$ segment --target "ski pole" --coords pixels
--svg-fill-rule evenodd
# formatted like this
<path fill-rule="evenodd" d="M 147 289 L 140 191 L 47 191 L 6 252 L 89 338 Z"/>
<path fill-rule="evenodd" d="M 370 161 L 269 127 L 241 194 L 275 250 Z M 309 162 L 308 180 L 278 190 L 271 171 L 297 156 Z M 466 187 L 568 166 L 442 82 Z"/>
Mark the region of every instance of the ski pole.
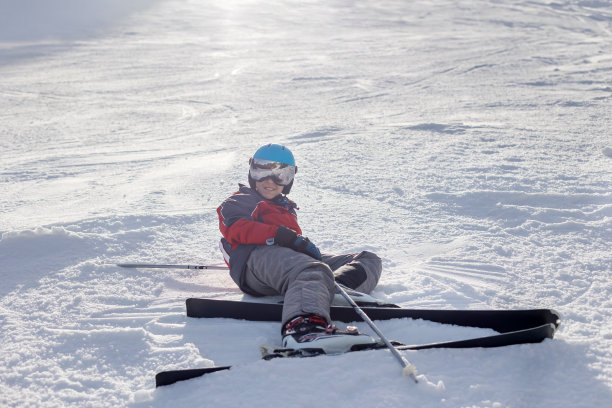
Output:
<path fill-rule="evenodd" d="M 352 307 L 355 311 L 370 327 L 378 335 L 394 356 L 399 361 L 403 368 L 402 373 L 404 376 L 408 376 L 413 379 L 415 383 L 419 383 L 416 377 L 416 367 L 413 365 L 404 357 L 397 350 L 377 327 L 372 321 L 345 291 L 338 283 L 335 283 L 336 288 L 345 299 Z"/>
<path fill-rule="evenodd" d="M 228 266 L 216 265 L 190 265 L 168 264 L 148 264 L 126 263 L 118 263 L 117 266 L 125 268 L 143 268 L 166 269 L 194 269 L 217 270 L 228 270 Z"/>
<path fill-rule="evenodd" d="M 115 265 L 122 268 L 165 269 L 187 269 L 210 270 L 230 270 L 226 265 L 199 265 L 177 264 L 156 264 L 134 263 L 120 263 Z M 367 294 L 348 289 L 351 293 L 348 293 L 352 298 L 363 305 L 375 305 L 379 307 L 390 307 L 397 308 L 398 306 L 394 304 L 387 303 L 381 300 L 375 298 Z"/>

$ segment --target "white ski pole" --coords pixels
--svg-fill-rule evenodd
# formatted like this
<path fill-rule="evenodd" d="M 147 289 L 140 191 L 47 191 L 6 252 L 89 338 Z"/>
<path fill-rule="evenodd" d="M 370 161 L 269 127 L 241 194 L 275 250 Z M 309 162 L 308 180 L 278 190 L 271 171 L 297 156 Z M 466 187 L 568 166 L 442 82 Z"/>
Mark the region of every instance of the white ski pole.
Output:
<path fill-rule="evenodd" d="M 158 264 L 136 263 L 120 263 L 115 265 L 122 268 L 163 269 L 187 269 L 210 270 L 230 270 L 226 265 L 199 265 L 177 264 Z M 387 303 L 381 300 L 375 298 L 367 294 L 348 289 L 351 291 L 347 294 L 358 302 L 368 306 L 373 305 L 380 307 L 399 307 L 396 305 Z"/>
<path fill-rule="evenodd" d="M 404 357 L 397 350 L 377 327 L 372 321 L 345 291 L 338 283 L 335 283 L 336 288 L 345 299 L 352 306 L 355 311 L 370 327 L 380 338 L 403 367 L 402 374 L 413 379 L 415 383 L 419 383 L 416 377 L 416 367 L 413 365 Z"/>
<path fill-rule="evenodd" d="M 169 264 L 163 264 L 125 263 L 118 263 L 117 266 L 125 268 L 142 268 L 165 269 L 195 269 L 218 270 L 228 270 L 228 266 L 218 265 L 191 265 Z"/>

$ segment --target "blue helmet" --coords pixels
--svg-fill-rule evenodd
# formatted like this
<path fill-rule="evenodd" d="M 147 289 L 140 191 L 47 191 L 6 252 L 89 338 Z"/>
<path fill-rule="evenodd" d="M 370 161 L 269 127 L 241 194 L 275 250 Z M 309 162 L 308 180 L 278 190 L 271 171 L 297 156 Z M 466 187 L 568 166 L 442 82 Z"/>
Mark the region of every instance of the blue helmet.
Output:
<path fill-rule="evenodd" d="M 283 193 L 288 195 L 293 184 L 293 179 L 296 172 L 297 168 L 293 154 L 287 147 L 276 144 L 268 144 L 259 148 L 250 159 L 249 182 L 252 189 L 255 189 L 255 182 L 270 177 L 279 185 L 283 186 Z"/>
<path fill-rule="evenodd" d="M 255 159 L 259 159 L 272 161 L 287 164 L 295 167 L 295 160 L 293 155 L 291 151 L 286 147 L 281 145 L 275 144 L 269 144 L 259 148 L 252 157 Z"/>

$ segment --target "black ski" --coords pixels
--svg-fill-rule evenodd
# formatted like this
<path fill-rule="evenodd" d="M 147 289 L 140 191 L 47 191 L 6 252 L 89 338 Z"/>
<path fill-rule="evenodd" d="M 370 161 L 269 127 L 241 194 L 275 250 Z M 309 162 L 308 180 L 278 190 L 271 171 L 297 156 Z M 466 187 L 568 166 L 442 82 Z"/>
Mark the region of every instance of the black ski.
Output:
<path fill-rule="evenodd" d="M 553 339 L 557 327 L 551 323 L 543 325 L 531 328 L 476 338 L 461 340 L 420 345 L 415 345 L 399 346 L 398 350 L 419 350 L 435 348 L 490 348 L 507 346 L 520 344 L 539 343 L 547 339 Z"/>
<path fill-rule="evenodd" d="M 195 369 L 191 369 L 173 370 L 161 372 L 156 375 L 156 387 L 158 387 L 173 384 L 177 382 L 186 380 L 202 376 L 208 373 L 212 373 L 218 371 L 231 369 L 231 366 L 215 366 L 213 367 Z"/>
<path fill-rule="evenodd" d="M 499 347 L 520 344 L 541 342 L 548 338 L 553 338 L 556 328 L 554 324 L 550 323 L 535 327 L 496 335 L 470 339 L 417 345 L 406 345 L 400 344 L 395 347 L 399 350 L 419 350 L 437 348 L 473 348 L 482 347 L 486 348 Z M 174 370 L 161 372 L 156 375 L 156 387 L 168 385 L 181 381 L 198 377 L 218 371 L 230 369 L 232 366 L 213 367 L 196 369 Z M 289 357 L 310 357 L 325 354 L 323 351 L 311 350 L 305 354 L 289 349 L 279 349 L 270 350 L 263 358 L 266 360 Z M 356 347 L 350 351 L 362 351 L 387 348 L 384 344 L 378 344 L 373 346 Z"/>
<path fill-rule="evenodd" d="M 446 324 L 492 329 L 500 333 L 505 333 L 528 329 L 552 323 L 556 329 L 560 323 L 560 314 L 551 309 L 499 310 L 452 310 L 410 309 L 398 307 L 371 307 L 365 306 L 360 308 L 373 320 L 387 320 L 397 318 L 404 318 L 421 319 Z M 281 321 L 282 304 L 224 300 L 201 298 L 191 298 L 186 300 L 187 316 L 199 318 L 228 318 L 255 321 Z M 331 306 L 331 320 L 346 322 L 353 322 L 362 320 L 352 307 L 346 306 Z"/>

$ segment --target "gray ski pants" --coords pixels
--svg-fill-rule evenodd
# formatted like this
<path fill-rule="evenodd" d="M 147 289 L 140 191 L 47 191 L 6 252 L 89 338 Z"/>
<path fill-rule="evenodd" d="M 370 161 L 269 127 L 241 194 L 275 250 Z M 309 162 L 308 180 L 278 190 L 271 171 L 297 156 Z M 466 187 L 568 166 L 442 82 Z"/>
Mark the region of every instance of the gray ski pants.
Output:
<path fill-rule="evenodd" d="M 380 258 L 371 252 L 365 251 L 359 253 L 342 255 L 323 255 L 323 262 L 319 261 L 309 256 L 291 249 L 274 245 L 275 246 L 261 246 L 252 251 L 247 262 L 245 273 L 245 282 L 249 288 L 258 293 L 267 296 L 280 295 L 284 296 L 282 319 L 283 324 L 295 317 L 301 315 L 315 314 L 325 318 L 330 323 L 330 308 L 334 294 L 334 271 L 349 263 L 359 263 L 363 268 L 366 274 L 366 279 L 355 289 L 364 293 L 369 293 L 376 287 L 382 271 L 382 264 Z"/>

